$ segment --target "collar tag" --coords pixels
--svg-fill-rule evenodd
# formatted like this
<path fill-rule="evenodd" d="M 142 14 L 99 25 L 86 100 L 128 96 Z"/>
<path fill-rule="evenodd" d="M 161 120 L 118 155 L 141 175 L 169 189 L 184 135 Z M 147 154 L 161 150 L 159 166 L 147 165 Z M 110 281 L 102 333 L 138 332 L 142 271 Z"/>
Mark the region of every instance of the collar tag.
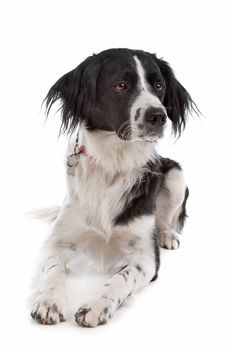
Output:
<path fill-rule="evenodd" d="M 84 146 L 80 146 L 80 147 L 76 144 L 74 149 L 74 153 L 70 155 L 67 156 L 67 174 L 73 176 L 75 176 L 75 171 L 80 158 L 80 154 L 86 154 L 86 151 Z"/>
<path fill-rule="evenodd" d="M 68 156 L 67 157 L 67 174 L 73 176 L 75 175 L 75 170 L 79 160 L 80 155 L 79 153 L 75 153 L 73 154 L 72 154 Z"/>

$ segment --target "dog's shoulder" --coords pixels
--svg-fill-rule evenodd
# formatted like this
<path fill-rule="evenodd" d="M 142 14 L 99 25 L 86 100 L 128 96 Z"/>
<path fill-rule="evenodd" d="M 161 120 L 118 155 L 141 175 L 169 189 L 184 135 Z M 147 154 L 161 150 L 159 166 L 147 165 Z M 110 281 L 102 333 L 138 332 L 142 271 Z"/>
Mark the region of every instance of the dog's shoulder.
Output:
<path fill-rule="evenodd" d="M 176 161 L 169 158 L 160 157 L 159 160 L 159 165 L 160 173 L 165 175 L 167 173 L 173 168 L 175 168 L 179 170 L 183 170 L 182 169 L 179 163 Z"/>

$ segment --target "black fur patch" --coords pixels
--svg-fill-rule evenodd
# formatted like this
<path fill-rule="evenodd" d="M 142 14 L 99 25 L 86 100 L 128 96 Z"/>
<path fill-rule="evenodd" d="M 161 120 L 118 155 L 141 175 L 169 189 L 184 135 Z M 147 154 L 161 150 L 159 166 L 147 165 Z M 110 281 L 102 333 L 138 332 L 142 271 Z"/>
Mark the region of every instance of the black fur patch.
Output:
<path fill-rule="evenodd" d="M 155 211 L 155 200 L 161 186 L 162 180 L 162 175 L 159 163 L 148 162 L 147 166 L 145 167 L 145 171 L 143 179 L 142 179 L 133 186 L 131 192 L 126 195 L 126 200 L 125 205 L 122 211 L 115 219 L 115 225 L 122 225 L 126 224 L 130 221 L 138 217 L 145 215 L 154 215 Z"/>
<path fill-rule="evenodd" d="M 139 264 L 136 264 L 135 267 L 139 273 L 141 273 L 144 277 L 146 275 L 145 272 Z"/>
<path fill-rule="evenodd" d="M 160 170 L 163 175 L 165 175 L 173 168 L 177 168 L 178 170 L 182 170 L 182 169 L 179 163 L 169 158 L 166 158 L 160 157 Z"/>
<path fill-rule="evenodd" d="M 126 265 L 120 269 L 117 273 L 118 273 L 124 270 L 128 265 Z"/>
<path fill-rule="evenodd" d="M 141 272 L 142 272 L 142 269 L 140 265 L 138 264 L 135 265 L 135 266 L 138 271 Z"/>
<path fill-rule="evenodd" d="M 52 309 L 54 312 L 58 312 L 58 308 L 56 304 L 54 304 L 52 305 Z"/>
<path fill-rule="evenodd" d="M 182 169 L 179 163 L 175 161 L 168 158 L 162 158 L 161 156 L 160 160 L 161 164 L 161 171 L 163 174 L 163 182 L 164 180 L 165 176 L 171 169 L 175 168 L 179 170 L 183 170 Z M 189 196 L 189 191 L 188 187 L 186 187 L 184 199 L 181 207 L 181 211 L 178 218 L 179 227 L 180 231 L 182 231 L 185 221 L 186 217 L 187 219 L 186 204 L 187 200 Z"/>
<path fill-rule="evenodd" d="M 179 227 L 181 231 L 182 230 L 186 219 L 187 218 L 186 205 L 187 200 L 189 196 L 189 191 L 188 187 L 186 187 L 184 200 L 183 201 L 180 214 L 178 218 L 179 223 Z"/>
<path fill-rule="evenodd" d="M 153 235 L 153 242 L 154 246 L 155 258 L 156 269 L 155 274 L 151 280 L 151 282 L 155 281 L 157 279 L 158 275 L 158 273 L 160 265 L 160 251 L 159 242 L 159 238 L 156 232 L 154 232 Z"/>
<path fill-rule="evenodd" d="M 103 311 L 105 315 L 106 314 L 108 313 L 108 307 L 105 307 Z"/>
<path fill-rule="evenodd" d="M 135 116 L 135 121 L 137 121 L 140 116 L 140 114 L 141 108 L 137 109 Z"/>
<path fill-rule="evenodd" d="M 126 282 L 127 282 L 127 278 L 124 272 L 120 272 L 119 275 L 123 277 L 125 281 Z"/>
<path fill-rule="evenodd" d="M 82 317 L 86 315 L 90 310 L 91 312 L 91 308 L 88 308 L 82 307 L 76 312 L 75 316 L 75 320 L 80 326 L 84 326 L 88 327 L 88 323 L 87 325 L 84 321 L 83 323 Z"/>

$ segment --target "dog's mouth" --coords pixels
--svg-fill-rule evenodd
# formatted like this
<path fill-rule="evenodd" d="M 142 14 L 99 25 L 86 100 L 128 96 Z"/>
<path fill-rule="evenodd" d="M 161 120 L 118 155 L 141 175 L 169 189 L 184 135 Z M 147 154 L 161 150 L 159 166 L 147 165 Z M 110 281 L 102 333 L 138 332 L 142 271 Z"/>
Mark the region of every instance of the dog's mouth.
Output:
<path fill-rule="evenodd" d="M 142 141 L 149 142 L 155 142 L 162 138 L 163 136 L 163 132 L 161 132 L 159 133 L 141 134 L 140 134 L 133 136 L 132 134 L 124 135 L 117 133 L 117 136 L 123 141 L 133 142 L 134 141 L 139 141 L 144 142 Z"/>
<path fill-rule="evenodd" d="M 140 130 L 138 137 L 142 139 L 143 140 L 152 142 L 162 138 L 164 135 L 164 129 L 163 127 L 159 127 L 152 131 L 145 130 L 145 131 Z"/>
<path fill-rule="evenodd" d="M 144 126 L 138 128 L 138 127 L 134 130 L 129 126 L 125 127 L 127 128 L 122 128 L 122 127 L 117 130 L 116 133 L 119 138 L 124 141 L 138 141 L 155 142 L 162 138 L 163 138 L 165 129 L 162 125 L 152 129 L 151 131 L 151 127 L 148 131 L 148 128 Z"/>
<path fill-rule="evenodd" d="M 155 142 L 161 137 L 159 137 L 156 135 L 152 136 L 143 136 L 139 138 L 143 141 L 150 142 Z"/>

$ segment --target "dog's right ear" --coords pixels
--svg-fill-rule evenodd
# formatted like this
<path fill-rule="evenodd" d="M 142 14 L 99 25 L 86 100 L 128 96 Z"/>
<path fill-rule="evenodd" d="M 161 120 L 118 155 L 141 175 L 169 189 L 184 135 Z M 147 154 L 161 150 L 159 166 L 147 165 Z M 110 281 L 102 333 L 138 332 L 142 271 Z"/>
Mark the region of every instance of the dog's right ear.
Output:
<path fill-rule="evenodd" d="M 193 112 L 194 112 L 198 115 L 200 113 L 198 108 L 187 91 L 176 78 L 172 69 L 169 64 L 165 61 L 154 56 L 156 62 L 159 66 L 166 83 L 166 90 L 163 103 L 167 110 L 167 114 L 170 119 L 172 123 L 174 134 L 180 136 L 181 132 L 185 129 L 187 116 Z"/>
<path fill-rule="evenodd" d="M 50 89 L 44 101 L 46 105 L 46 114 L 48 115 L 53 104 L 57 101 L 61 101 L 61 107 L 60 105 L 62 123 L 60 129 L 60 133 L 65 132 L 71 132 L 75 130 L 81 120 L 84 120 L 87 113 L 91 111 L 95 104 L 96 94 L 96 88 L 97 80 L 100 69 L 100 64 L 97 60 L 95 55 L 89 57 L 77 67 L 60 78 Z"/>

